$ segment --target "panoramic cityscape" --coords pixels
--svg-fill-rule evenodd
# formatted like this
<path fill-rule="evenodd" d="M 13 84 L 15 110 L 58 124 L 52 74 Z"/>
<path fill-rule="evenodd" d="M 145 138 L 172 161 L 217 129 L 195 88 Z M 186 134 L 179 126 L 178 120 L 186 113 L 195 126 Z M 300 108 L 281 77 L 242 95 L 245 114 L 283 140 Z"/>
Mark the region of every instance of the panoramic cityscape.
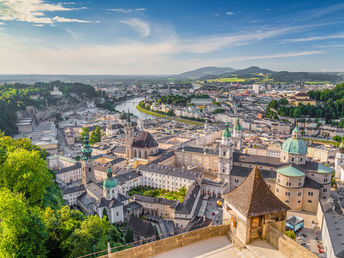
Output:
<path fill-rule="evenodd" d="M 0 0 L 0 257 L 156 257 L 160 258 L 183 257 L 344 257 L 344 3 L 340 1 L 291 1 L 287 3 L 268 1 L 153 1 L 110 1 Z"/>

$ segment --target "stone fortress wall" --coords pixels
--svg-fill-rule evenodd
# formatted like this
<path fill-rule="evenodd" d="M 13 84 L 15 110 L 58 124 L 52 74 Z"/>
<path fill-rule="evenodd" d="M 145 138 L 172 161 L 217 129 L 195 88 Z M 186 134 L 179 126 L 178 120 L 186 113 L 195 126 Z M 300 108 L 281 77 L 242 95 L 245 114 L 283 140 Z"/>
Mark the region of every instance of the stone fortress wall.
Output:
<path fill-rule="evenodd" d="M 230 225 L 221 225 L 217 226 L 212 226 L 188 232 L 182 234 L 159 240 L 113 253 L 110 256 L 106 255 L 100 257 L 105 258 L 111 257 L 112 258 L 142 258 L 151 257 L 161 253 L 193 243 L 199 241 L 219 236 L 227 236 L 231 237 L 230 229 Z M 316 258 L 317 256 L 288 237 L 270 225 L 267 225 L 266 237 L 266 241 L 285 255 L 292 258 Z M 233 244 L 240 249 L 245 247 L 237 238 L 233 239 Z"/>
<path fill-rule="evenodd" d="M 279 231 L 269 224 L 267 228 L 266 241 L 269 243 L 277 249 L 282 253 L 288 257 L 293 258 L 316 258 L 317 256 L 310 251 L 298 244 L 298 243 Z"/>

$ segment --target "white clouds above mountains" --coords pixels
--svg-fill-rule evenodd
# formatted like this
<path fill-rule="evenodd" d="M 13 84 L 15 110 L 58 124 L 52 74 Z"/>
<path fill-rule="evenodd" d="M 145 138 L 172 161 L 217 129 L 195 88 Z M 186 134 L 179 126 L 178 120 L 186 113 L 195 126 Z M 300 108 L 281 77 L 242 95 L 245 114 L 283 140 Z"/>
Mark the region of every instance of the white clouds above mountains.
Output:
<path fill-rule="evenodd" d="M 84 23 L 88 21 L 77 19 L 72 19 L 56 16 L 53 18 L 46 16 L 46 12 L 63 11 L 75 11 L 84 9 L 88 9 L 86 7 L 76 8 L 68 8 L 61 5 L 63 4 L 51 4 L 47 3 L 43 0 L 0 0 L 0 20 L 7 21 L 16 21 L 32 23 L 47 24 L 51 24 L 55 22 L 71 22 Z"/>

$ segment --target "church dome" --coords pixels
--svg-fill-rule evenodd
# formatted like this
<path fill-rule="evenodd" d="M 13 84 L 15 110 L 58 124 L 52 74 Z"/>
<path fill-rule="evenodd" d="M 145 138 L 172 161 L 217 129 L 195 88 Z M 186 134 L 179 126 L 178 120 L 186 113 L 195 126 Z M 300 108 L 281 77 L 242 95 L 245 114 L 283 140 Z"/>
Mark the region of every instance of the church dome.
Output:
<path fill-rule="evenodd" d="M 231 137 L 231 133 L 229 129 L 229 122 L 228 124 L 227 122 L 224 130 L 222 134 L 222 137 L 225 138 L 230 138 Z"/>
<path fill-rule="evenodd" d="M 306 154 L 307 152 L 307 145 L 305 141 L 300 137 L 300 131 L 297 124 L 292 133 L 292 137 L 289 138 L 283 143 L 281 151 L 287 152 L 291 154 Z"/>
<path fill-rule="evenodd" d="M 113 178 L 112 175 L 112 170 L 110 166 L 107 171 L 107 177 L 103 182 L 103 187 L 106 188 L 113 188 L 117 186 L 118 184 L 118 183 L 117 179 Z"/>

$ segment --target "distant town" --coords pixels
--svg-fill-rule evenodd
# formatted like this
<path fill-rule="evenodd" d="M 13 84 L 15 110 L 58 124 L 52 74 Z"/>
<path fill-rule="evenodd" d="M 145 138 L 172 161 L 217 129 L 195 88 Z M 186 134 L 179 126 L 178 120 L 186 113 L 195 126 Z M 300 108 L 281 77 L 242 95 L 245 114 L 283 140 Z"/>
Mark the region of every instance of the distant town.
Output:
<path fill-rule="evenodd" d="M 342 75 L 313 73 L 314 80 L 307 74 L 289 73 L 288 76 L 256 67 L 243 70 L 229 70 L 218 74 L 206 68 L 181 75 L 156 78 L 136 77 L 114 79 L 100 76 L 96 78 L 84 77 L 78 82 L 72 78 L 40 77 L 21 78 L 0 77 L 4 83 L 1 100 L 5 111 L 17 120 L 1 124 L 1 131 L 15 139 L 27 138 L 36 146 L 47 152 L 46 159 L 49 168 L 56 176 L 54 180 L 61 192 L 65 205 L 88 216 L 96 215 L 100 218 L 108 218 L 109 222 L 117 227 L 123 239 L 121 247 L 132 247 L 212 226 L 228 226 L 234 241 L 247 245 L 255 239 L 270 239 L 271 234 L 286 234 L 294 239 L 304 256 L 325 254 L 329 257 L 339 257 L 344 251 L 343 220 L 344 194 L 344 106 L 342 102 L 344 86 Z M 18 93 L 21 103 L 10 106 L 14 95 L 8 94 L 18 88 L 23 91 Z M 246 249 L 246 255 L 253 258 L 252 250 Z"/>

